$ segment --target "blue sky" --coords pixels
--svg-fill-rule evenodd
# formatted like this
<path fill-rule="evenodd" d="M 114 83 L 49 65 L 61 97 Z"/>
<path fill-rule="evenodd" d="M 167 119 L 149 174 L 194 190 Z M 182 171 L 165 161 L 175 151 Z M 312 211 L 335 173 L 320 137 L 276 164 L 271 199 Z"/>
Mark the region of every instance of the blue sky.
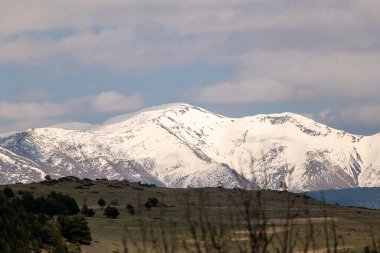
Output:
<path fill-rule="evenodd" d="M 113 0 L 107 1 L 95 0 L 67 1 L 35 0 L 22 1 L 4 0 L 0 2 L 0 132 L 4 132 L 54 124 L 60 122 L 77 121 L 94 123 L 103 121 L 110 117 L 153 105 L 176 102 L 187 102 L 229 116 L 240 116 L 289 111 L 305 115 L 325 124 L 359 134 L 371 134 L 380 132 L 380 83 L 380 19 L 377 12 L 380 8 L 380 2 L 376 0 L 321 0 L 309 1 L 287 0 L 197 0 L 189 1 Z"/>

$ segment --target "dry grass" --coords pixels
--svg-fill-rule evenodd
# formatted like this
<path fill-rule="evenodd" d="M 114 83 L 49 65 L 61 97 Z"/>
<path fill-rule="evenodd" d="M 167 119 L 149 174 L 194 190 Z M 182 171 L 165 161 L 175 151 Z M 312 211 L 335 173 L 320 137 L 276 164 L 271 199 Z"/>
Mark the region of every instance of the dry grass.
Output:
<path fill-rule="evenodd" d="M 16 193 L 20 190 L 28 190 L 38 194 L 46 194 L 53 190 L 67 193 L 75 197 L 80 207 L 86 198 L 89 207 L 95 209 L 97 215 L 88 219 L 94 241 L 91 245 L 82 247 L 83 252 L 112 252 L 116 250 L 123 252 L 123 238 L 126 237 L 128 252 L 262 252 L 267 251 L 276 252 L 338 252 L 361 251 L 367 245 L 373 245 L 373 238 L 380 234 L 380 211 L 325 205 L 302 195 L 268 190 L 260 191 L 248 191 L 217 188 L 193 189 L 173 189 L 152 187 L 116 181 L 93 181 L 93 185 L 80 182 L 62 182 L 51 186 L 39 184 L 17 185 L 11 186 Z M 102 196 L 109 204 L 113 199 L 119 202 L 120 217 L 114 221 L 103 217 L 101 208 L 97 206 L 97 201 Z M 150 196 L 160 199 L 161 206 L 149 210 L 143 205 Z M 125 204 L 132 204 L 136 210 L 136 215 L 129 214 Z"/>

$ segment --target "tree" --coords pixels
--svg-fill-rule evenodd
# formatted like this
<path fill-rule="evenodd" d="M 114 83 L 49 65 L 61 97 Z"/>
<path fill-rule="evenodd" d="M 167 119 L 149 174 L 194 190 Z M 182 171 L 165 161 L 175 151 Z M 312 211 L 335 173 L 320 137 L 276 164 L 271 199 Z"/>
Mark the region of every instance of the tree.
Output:
<path fill-rule="evenodd" d="M 147 202 L 145 203 L 145 207 L 149 209 L 153 207 L 157 207 L 159 204 L 159 203 L 158 199 L 153 197 L 154 198 L 149 198 Z"/>
<path fill-rule="evenodd" d="M 89 208 L 88 207 L 86 203 L 84 203 L 81 211 L 81 214 L 85 216 L 86 217 L 93 217 L 95 214 L 94 210 Z"/>
<path fill-rule="evenodd" d="M 50 175 L 46 175 L 45 178 L 47 181 L 51 181 L 52 179 Z"/>
<path fill-rule="evenodd" d="M 89 244 L 92 239 L 89 227 L 85 217 L 81 216 L 61 216 L 63 215 L 59 216 L 57 220 L 60 225 L 62 230 L 62 234 L 68 241 L 72 243 Z"/>
<path fill-rule="evenodd" d="M 12 251 L 11 248 L 6 240 L 0 237 L 0 252 L 9 253 L 13 252 Z"/>
<path fill-rule="evenodd" d="M 103 209 L 106 204 L 105 200 L 102 198 L 101 197 L 98 201 L 98 205 Z"/>
<path fill-rule="evenodd" d="M 62 238 L 61 237 L 60 227 L 59 226 L 55 220 L 52 219 L 47 221 L 42 230 L 42 239 L 44 243 L 54 246 L 59 246 L 59 243 Z"/>
<path fill-rule="evenodd" d="M 53 191 L 48 195 L 48 199 L 50 198 L 55 200 L 63 204 L 67 209 L 67 213 L 70 215 L 74 215 L 79 213 L 80 211 L 79 207 L 74 198 L 73 198 L 66 194 L 58 193 L 54 191 Z"/>
<path fill-rule="evenodd" d="M 13 198 L 15 195 L 13 191 L 10 187 L 6 187 L 3 189 L 3 193 L 5 197 L 9 198 Z"/>
<path fill-rule="evenodd" d="M 39 206 L 39 213 L 43 213 L 48 215 L 51 216 L 62 214 L 68 214 L 67 207 L 62 203 L 54 199 L 50 198 L 39 197 L 41 203 Z"/>
<path fill-rule="evenodd" d="M 24 209 L 28 212 L 38 213 L 37 212 L 39 207 L 38 206 L 39 203 L 34 199 L 33 193 L 32 193 L 28 191 L 23 191 L 21 197 L 21 203 Z"/>
<path fill-rule="evenodd" d="M 69 250 L 65 243 L 62 241 L 64 240 L 60 240 L 59 244 L 56 247 L 52 253 L 69 253 Z"/>
<path fill-rule="evenodd" d="M 104 216 L 106 216 L 108 218 L 116 219 L 119 214 L 120 214 L 117 208 L 115 207 L 107 206 L 104 210 Z"/>
<path fill-rule="evenodd" d="M 129 204 L 127 204 L 126 207 L 128 211 L 131 215 L 135 215 L 135 209 L 133 205 Z"/>
<path fill-rule="evenodd" d="M 0 252 L 3 253 L 41 252 L 41 247 L 48 245 L 49 252 L 60 253 L 68 253 L 69 251 L 63 239 L 63 234 L 71 242 L 76 243 L 89 244 L 91 240 L 91 234 L 87 222 L 83 216 L 62 216 L 56 220 L 48 216 L 46 212 L 53 213 L 61 212 L 65 215 L 69 213 L 69 209 L 66 205 L 65 201 L 71 202 L 71 197 L 61 194 L 53 193 L 47 198 L 40 196 L 35 199 L 31 192 L 24 191 L 19 198 L 6 198 L 4 194 L 0 194 Z"/>
<path fill-rule="evenodd" d="M 74 198 L 73 198 L 66 194 L 58 193 L 52 190 L 46 198 L 42 196 L 36 199 L 36 201 L 35 201 L 39 207 L 39 212 L 41 213 L 45 213 L 49 215 L 54 215 L 63 214 L 74 215 L 79 213 L 80 211 L 79 207 Z"/>

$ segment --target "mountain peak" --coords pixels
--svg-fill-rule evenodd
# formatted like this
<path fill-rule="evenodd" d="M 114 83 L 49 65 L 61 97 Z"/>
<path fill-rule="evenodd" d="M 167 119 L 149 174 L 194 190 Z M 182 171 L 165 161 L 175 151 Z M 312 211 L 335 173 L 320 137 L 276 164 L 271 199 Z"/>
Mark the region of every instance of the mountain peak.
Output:
<path fill-rule="evenodd" d="M 239 118 L 228 118 L 185 103 L 176 103 L 152 107 L 130 114 L 120 116 L 107 121 L 101 125 L 91 126 L 75 123 L 31 130 L 0 139 L 0 173 L 8 175 L 0 179 L 0 183 L 9 183 L 21 180 L 40 180 L 42 175 L 62 176 L 73 175 L 79 177 L 121 179 L 146 182 L 169 187 L 197 187 L 212 186 L 235 187 L 244 182 L 251 182 L 262 187 L 278 189 L 282 182 L 286 182 L 290 190 L 299 191 L 374 185 L 380 185 L 379 174 L 380 167 L 378 138 L 370 137 L 359 139 L 354 135 L 330 128 L 301 115 L 288 112 Z"/>
<path fill-rule="evenodd" d="M 117 116 L 106 121 L 102 124 L 103 126 L 107 125 L 116 124 L 127 120 L 137 115 L 150 112 L 159 112 L 176 109 L 188 107 L 191 107 L 191 105 L 184 103 L 168 103 L 170 104 L 165 104 L 161 105 L 148 107 L 135 112 L 130 113 Z"/>

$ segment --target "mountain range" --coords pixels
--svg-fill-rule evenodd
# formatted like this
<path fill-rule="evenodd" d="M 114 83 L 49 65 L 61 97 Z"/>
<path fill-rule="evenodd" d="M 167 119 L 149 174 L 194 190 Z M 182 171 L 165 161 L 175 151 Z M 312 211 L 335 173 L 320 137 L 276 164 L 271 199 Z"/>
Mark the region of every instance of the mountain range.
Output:
<path fill-rule="evenodd" d="M 336 189 L 325 190 L 317 191 L 305 192 L 305 194 L 317 200 L 325 202 L 331 204 L 337 204 L 343 206 L 347 206 L 360 207 L 372 209 L 380 209 L 380 187 L 362 187 L 360 188 Z"/>
<path fill-rule="evenodd" d="M 54 178 L 71 175 L 82 178 L 97 178 L 124 179 L 154 184 L 167 187 L 256 187 L 274 189 L 285 188 L 295 192 L 329 189 L 380 186 L 380 134 L 369 136 L 355 135 L 323 125 L 303 116 L 291 113 L 260 115 L 238 118 L 227 117 L 187 104 L 170 104 L 149 108 L 135 113 L 117 117 L 98 125 L 79 123 L 72 123 L 43 128 L 36 128 L 0 137 L 0 184 L 20 182 L 42 181 L 47 174 Z"/>

